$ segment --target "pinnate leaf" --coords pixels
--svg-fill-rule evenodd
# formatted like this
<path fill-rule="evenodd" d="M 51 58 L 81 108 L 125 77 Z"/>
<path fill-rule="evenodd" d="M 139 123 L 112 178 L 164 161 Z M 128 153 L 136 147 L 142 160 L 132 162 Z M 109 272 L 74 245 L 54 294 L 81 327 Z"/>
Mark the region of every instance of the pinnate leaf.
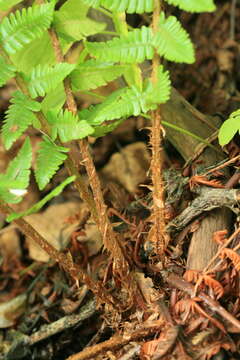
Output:
<path fill-rule="evenodd" d="M 30 175 L 30 170 L 32 157 L 32 153 L 31 146 L 29 138 L 27 138 L 24 143 L 17 155 L 9 164 L 5 174 L 0 174 L 0 199 L 6 202 L 13 203 L 17 203 L 22 200 L 22 196 L 18 194 L 24 194 L 21 190 L 25 190 L 28 187 Z"/>
<path fill-rule="evenodd" d="M 216 7 L 213 1 L 214 0 L 166 0 L 166 2 L 172 5 L 178 6 L 180 9 L 191 12 L 210 12 L 215 11 Z"/>
<path fill-rule="evenodd" d="M 5 49 L 9 54 L 13 54 L 24 47 L 24 45 L 29 43 L 33 40 L 42 36 L 42 35 L 49 27 L 51 23 L 53 15 L 53 5 L 49 3 L 47 4 L 39 5 L 22 9 L 21 11 L 17 10 L 15 13 L 11 13 L 8 17 L 5 17 L 0 25 L 0 39 L 2 44 Z"/>
<path fill-rule="evenodd" d="M 87 90 L 94 89 L 98 87 L 106 85 L 108 82 L 112 81 L 122 75 L 126 69 L 126 66 L 122 65 L 118 65 L 113 63 L 106 63 L 98 61 L 92 59 L 78 65 L 74 71 L 70 75 L 73 87 L 77 90 Z"/>
<path fill-rule="evenodd" d="M 0 87 L 4 85 L 10 78 L 14 77 L 15 73 L 16 70 L 14 66 L 7 64 L 3 58 L 3 57 L 0 56 Z"/>
<path fill-rule="evenodd" d="M 32 100 L 25 95 L 19 91 L 16 91 L 13 95 L 12 99 L 10 100 L 12 104 L 10 106 L 7 111 L 2 128 L 2 137 L 4 145 L 7 150 L 11 148 L 12 144 L 19 138 L 28 127 L 36 121 L 36 117 L 33 113 L 39 111 L 41 107 L 40 103 Z"/>
<path fill-rule="evenodd" d="M 177 62 L 192 63 L 195 61 L 193 44 L 192 43 L 187 32 L 183 28 L 178 20 L 173 16 L 166 18 L 163 12 L 160 17 L 159 23 L 159 27 L 158 31 L 155 35 L 153 40 L 153 44 L 156 48 L 159 55 L 164 56 L 168 60 Z"/>
<path fill-rule="evenodd" d="M 46 186 L 57 171 L 63 162 L 66 160 L 67 156 L 65 153 L 69 151 L 68 149 L 64 147 L 58 146 L 52 142 L 46 137 L 44 137 L 41 143 L 39 148 L 38 153 L 36 164 L 35 177 L 40 190 L 43 190 L 45 186 Z"/>
<path fill-rule="evenodd" d="M 72 72 L 76 65 L 65 63 L 59 63 L 54 66 L 44 65 L 39 65 L 34 68 L 26 79 L 27 79 L 29 83 L 28 87 L 32 97 L 34 98 L 38 96 L 43 96 L 47 93 L 51 92 L 53 90 Z"/>
<path fill-rule="evenodd" d="M 121 12 L 134 13 L 138 13 L 140 14 L 145 12 L 149 12 L 153 11 L 153 1 L 155 0 L 82 0 L 88 5 L 96 8 L 102 6 L 112 11 Z"/>
<path fill-rule="evenodd" d="M 139 63 L 140 63 L 147 59 L 152 59 L 154 52 L 152 44 L 152 30 L 147 27 L 143 26 L 139 29 L 132 30 L 125 36 L 117 37 L 112 40 L 105 42 L 86 42 L 86 47 L 91 55 L 99 60 L 109 62 Z"/>
<path fill-rule="evenodd" d="M 62 142 L 67 142 L 73 140 L 81 139 L 93 133 L 94 131 L 93 127 L 84 120 L 79 121 L 78 115 L 77 117 L 71 112 L 67 110 L 58 112 L 57 110 L 47 112 L 47 117 L 48 121 L 51 126 L 51 136 L 54 141 L 58 135 Z"/>

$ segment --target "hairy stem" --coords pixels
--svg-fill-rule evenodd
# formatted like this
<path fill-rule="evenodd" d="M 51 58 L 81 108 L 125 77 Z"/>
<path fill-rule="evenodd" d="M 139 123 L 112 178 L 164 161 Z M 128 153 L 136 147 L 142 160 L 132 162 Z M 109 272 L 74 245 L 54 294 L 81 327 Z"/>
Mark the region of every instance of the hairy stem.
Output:
<path fill-rule="evenodd" d="M 129 266 L 126 260 L 118 239 L 117 235 L 114 231 L 107 215 L 107 208 L 105 204 L 101 188 L 101 186 L 92 157 L 89 150 L 88 142 L 84 139 L 79 141 L 79 145 L 84 166 L 85 166 L 88 176 L 90 185 L 92 190 L 98 217 L 96 220 L 98 227 L 103 239 L 104 247 L 110 252 L 113 262 L 113 272 L 122 279 L 127 279 L 129 272 Z M 77 106 L 71 89 L 71 85 L 69 80 L 65 78 L 64 85 L 67 101 L 67 106 L 68 110 L 77 115 Z M 57 35 L 52 28 L 49 32 L 55 52 L 57 61 L 61 62 L 64 60 Z"/>
<path fill-rule="evenodd" d="M 152 124 L 150 138 L 150 142 L 152 149 L 152 157 L 150 166 L 153 188 L 152 192 L 153 198 L 153 209 L 152 218 L 153 224 L 149 234 L 148 240 L 152 242 L 155 248 L 156 254 L 163 260 L 163 255 L 169 241 L 169 237 L 166 231 L 166 226 L 164 212 L 165 209 L 164 198 L 163 165 L 162 135 L 162 130 L 160 108 L 151 112 Z M 153 33 L 157 32 L 158 28 L 158 24 L 161 7 L 159 0 L 154 0 L 154 8 L 152 25 Z M 160 61 L 159 55 L 155 52 L 152 64 L 152 72 L 151 79 L 154 86 L 158 82 L 158 72 Z"/>

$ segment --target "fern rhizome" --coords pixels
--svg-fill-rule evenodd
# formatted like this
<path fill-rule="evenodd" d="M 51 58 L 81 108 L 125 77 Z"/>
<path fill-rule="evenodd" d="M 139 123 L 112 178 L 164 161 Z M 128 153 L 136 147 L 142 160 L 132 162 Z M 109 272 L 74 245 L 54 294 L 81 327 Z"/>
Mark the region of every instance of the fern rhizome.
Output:
<path fill-rule="evenodd" d="M 152 127 L 150 133 L 150 143 L 152 150 L 151 172 L 152 176 L 153 202 L 152 227 L 148 235 L 156 255 L 161 260 L 169 240 L 165 228 L 163 190 L 161 148 L 162 129 L 161 120 L 161 105 L 169 99 L 171 87 L 169 72 L 164 65 L 169 61 L 191 64 L 195 61 L 194 47 L 187 32 L 175 16 L 168 16 L 164 10 L 166 5 L 174 5 L 185 11 L 195 12 L 214 11 L 215 6 L 212 0 L 114 0 L 68 0 L 64 1 L 52 0 L 33 1 L 33 6 L 23 7 L 20 0 L 0 0 L 0 10 L 5 12 L 0 25 L 0 85 L 3 86 L 9 79 L 14 79 L 18 89 L 12 94 L 11 103 L 6 113 L 2 126 L 2 141 L 7 150 L 31 127 L 38 131 L 41 138 L 38 149 L 35 168 L 31 170 L 32 159 L 31 138 L 27 137 L 17 155 L 9 164 L 5 173 L 0 174 L 0 209 L 8 216 L 7 221 L 15 221 L 22 231 L 35 241 L 77 281 L 83 281 L 97 295 L 99 300 L 122 309 L 131 306 L 136 291 L 129 264 L 122 248 L 120 235 L 114 231 L 108 217 L 99 179 L 89 149 L 88 136 L 100 137 L 111 131 L 128 117 L 149 113 L 152 119 Z M 75 185 L 82 200 L 86 202 L 93 219 L 96 223 L 102 236 L 104 247 L 108 252 L 112 262 L 113 275 L 120 280 L 123 289 L 128 290 L 133 295 L 122 301 L 116 299 L 101 286 L 94 282 L 88 274 L 74 264 L 70 252 L 62 254 L 47 243 L 23 218 L 26 215 L 39 211 L 44 204 L 59 194 L 71 181 Z M 19 203 L 28 190 L 30 175 L 32 170 L 39 189 L 44 190 L 63 163 L 70 175 L 66 180 L 30 209 L 22 213 L 14 213 L 9 204 Z M 97 105 L 84 109 L 78 108 L 74 97 L 77 92 L 89 92 L 121 77 L 119 88 Z M 134 29 L 127 23 L 126 16 L 133 13 L 141 14 L 148 13 L 153 22 L 149 25 Z M 71 150 L 77 141 L 91 189 L 91 192 L 78 170 L 78 164 Z M 114 31 L 107 30 L 107 24 L 92 19 L 89 10 L 102 13 L 111 19 Z M 79 54 L 74 64 L 67 62 L 68 54 L 74 46 L 79 48 Z M 153 66 L 149 77 L 144 77 L 141 65 L 147 62 Z M 106 41 L 91 41 L 90 36 L 104 34 L 112 37 Z"/>

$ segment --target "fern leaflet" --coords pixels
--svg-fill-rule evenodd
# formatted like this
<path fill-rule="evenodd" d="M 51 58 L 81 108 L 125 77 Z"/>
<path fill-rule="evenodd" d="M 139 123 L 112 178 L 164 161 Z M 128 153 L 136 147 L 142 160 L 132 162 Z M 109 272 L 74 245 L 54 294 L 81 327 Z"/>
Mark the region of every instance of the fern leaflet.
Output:
<path fill-rule="evenodd" d="M 90 54 L 98 59 L 102 61 L 132 63 L 140 63 L 147 59 L 152 59 L 154 52 L 152 44 L 152 30 L 144 26 L 143 25 L 140 29 L 136 29 L 128 33 L 126 36 L 122 36 L 106 42 L 86 42 L 86 47 Z"/>
<path fill-rule="evenodd" d="M 38 96 L 43 96 L 53 90 L 72 72 L 76 65 L 65 63 L 59 63 L 54 66 L 44 65 L 39 65 L 34 68 L 31 72 L 27 79 L 29 83 L 28 87 L 31 95 L 34 98 Z"/>
<path fill-rule="evenodd" d="M 166 102 L 169 98 L 170 94 L 170 81 L 168 72 L 164 72 L 162 66 L 160 66 L 158 74 L 158 82 L 154 87 L 150 81 L 147 83 L 143 92 L 134 87 L 128 87 L 120 89 L 114 92 L 104 101 L 100 104 L 83 110 L 79 113 L 79 117 L 86 120 L 90 125 L 97 126 L 101 124 L 105 121 L 109 121 L 122 118 L 122 117 L 137 116 L 142 112 L 146 113 L 149 109 L 155 109 L 157 104 Z"/>
<path fill-rule="evenodd" d="M 46 137 L 44 137 L 39 149 L 36 164 L 35 177 L 40 190 L 42 190 L 49 182 L 53 176 L 57 171 L 62 163 L 66 160 L 67 156 L 65 153 L 69 151 L 67 148 L 58 146 L 53 143 Z"/>
<path fill-rule="evenodd" d="M 29 138 L 27 138 L 24 143 L 22 147 L 15 158 L 9 164 L 5 174 L 0 174 L 0 199 L 6 202 L 13 203 L 17 203 L 22 200 L 22 196 L 26 191 L 20 191 L 26 189 L 29 183 L 30 171 L 32 157 L 32 153 L 31 146 Z"/>
<path fill-rule="evenodd" d="M 166 2 L 172 5 L 178 6 L 180 9 L 191 12 L 210 12 L 215 11 L 216 8 L 214 3 L 213 0 L 170 0 L 166 0 Z"/>
<path fill-rule="evenodd" d="M 163 66 L 159 66 L 158 73 L 158 80 L 156 84 L 154 86 L 153 83 L 149 80 L 148 80 L 144 94 L 145 100 L 149 110 L 152 109 L 156 108 L 156 105 L 161 103 L 165 103 L 169 99 L 171 90 L 171 85 L 169 77 L 169 72 L 167 71 L 164 72 Z"/>
<path fill-rule="evenodd" d="M 0 26 L 0 39 L 4 48 L 9 54 L 13 54 L 17 51 L 24 47 L 24 45 L 30 43 L 34 39 L 41 37 L 44 31 L 48 29 L 51 23 L 53 15 L 53 5 L 49 3 L 49 4 L 40 5 L 27 8 L 23 8 L 22 11 L 17 10 L 15 14 L 11 13 L 8 17 L 4 18 Z"/>
<path fill-rule="evenodd" d="M 81 1 L 77 0 L 69 0 L 62 5 L 60 10 L 55 12 L 54 17 L 54 26 L 56 30 L 61 36 L 69 41 L 77 40 L 81 40 L 86 37 L 95 34 L 104 30 L 107 24 L 101 22 L 97 22 L 87 16 L 88 10 L 90 8 Z"/>
<path fill-rule="evenodd" d="M 105 63 L 98 61 L 92 59 L 78 65 L 76 69 L 70 75 L 72 82 L 73 87 L 77 90 L 87 90 L 94 89 L 98 87 L 106 85 L 109 82 L 114 80 L 123 74 L 127 67 L 123 65 L 117 65 L 113 63 Z"/>
<path fill-rule="evenodd" d="M 159 55 L 164 56 L 166 59 L 177 62 L 192 63 L 195 61 L 193 44 L 192 43 L 187 32 L 183 29 L 179 21 L 174 16 L 170 16 L 166 20 L 163 12 L 160 17 L 159 24 L 159 30 L 155 35 L 153 40 L 153 44 L 156 48 Z"/>
<path fill-rule="evenodd" d="M 70 176 L 72 177 L 69 177 L 65 180 L 53 190 L 42 199 L 31 207 L 25 211 L 18 213 L 13 212 L 5 219 L 9 222 L 10 222 L 19 218 L 25 216 L 35 213 L 41 210 L 42 207 L 53 198 L 59 195 L 63 191 L 66 186 L 75 180 L 75 176 Z"/>
<path fill-rule="evenodd" d="M 140 14 L 145 12 L 149 12 L 153 11 L 153 0 L 83 0 L 83 2 L 90 6 L 97 8 L 98 7 L 102 6 L 112 11 L 121 12 L 134 13 L 138 13 Z"/>
<path fill-rule="evenodd" d="M 19 91 L 15 91 L 11 100 L 12 105 L 7 110 L 2 129 L 2 136 L 4 145 L 7 150 L 11 147 L 13 143 L 17 140 L 28 127 L 36 121 L 36 116 L 32 113 L 39 111 L 41 107 L 40 103 L 37 102 L 30 99 L 25 95 Z"/>
<path fill-rule="evenodd" d="M 3 57 L 0 56 L 0 87 L 4 85 L 10 78 L 14 77 L 15 73 L 16 70 L 14 66 L 7 64 L 3 58 Z"/>
<path fill-rule="evenodd" d="M 63 111 L 62 109 L 60 112 L 54 110 L 47 113 L 47 117 L 48 121 L 51 126 L 51 136 L 54 141 L 58 135 L 62 142 L 67 142 L 72 140 L 81 139 L 93 133 L 95 129 L 84 120 L 79 121 L 79 118 L 71 112 L 67 110 Z"/>

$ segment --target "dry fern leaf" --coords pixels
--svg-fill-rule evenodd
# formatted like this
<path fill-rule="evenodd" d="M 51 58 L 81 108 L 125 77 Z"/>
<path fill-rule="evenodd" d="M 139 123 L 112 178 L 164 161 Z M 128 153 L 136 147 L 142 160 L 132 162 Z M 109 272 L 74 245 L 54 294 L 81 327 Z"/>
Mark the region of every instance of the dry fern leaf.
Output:
<path fill-rule="evenodd" d="M 195 175 L 190 178 L 189 183 L 190 189 L 191 189 L 195 188 L 193 187 L 200 184 L 208 186 L 215 188 L 224 188 L 224 187 L 219 180 L 208 180 L 205 176 L 201 175 Z"/>
<path fill-rule="evenodd" d="M 213 290 L 217 298 L 218 299 L 223 296 L 224 292 L 223 286 L 216 280 L 211 277 L 212 276 L 207 275 L 203 275 L 201 279 L 200 278 L 201 283 L 203 283 Z"/>
<path fill-rule="evenodd" d="M 222 259 L 228 258 L 232 261 L 233 265 L 236 269 L 238 272 L 240 269 L 240 255 L 235 252 L 234 250 L 227 248 L 226 248 L 221 251 L 221 255 L 220 255 Z"/>
<path fill-rule="evenodd" d="M 214 240 L 217 244 L 222 245 L 224 244 L 226 240 L 226 236 L 228 232 L 226 229 L 224 230 L 220 230 L 213 233 L 213 242 Z"/>
<path fill-rule="evenodd" d="M 187 270 L 184 274 L 183 276 L 184 280 L 185 280 L 192 283 L 196 283 L 201 275 L 201 271 L 197 270 Z"/>

